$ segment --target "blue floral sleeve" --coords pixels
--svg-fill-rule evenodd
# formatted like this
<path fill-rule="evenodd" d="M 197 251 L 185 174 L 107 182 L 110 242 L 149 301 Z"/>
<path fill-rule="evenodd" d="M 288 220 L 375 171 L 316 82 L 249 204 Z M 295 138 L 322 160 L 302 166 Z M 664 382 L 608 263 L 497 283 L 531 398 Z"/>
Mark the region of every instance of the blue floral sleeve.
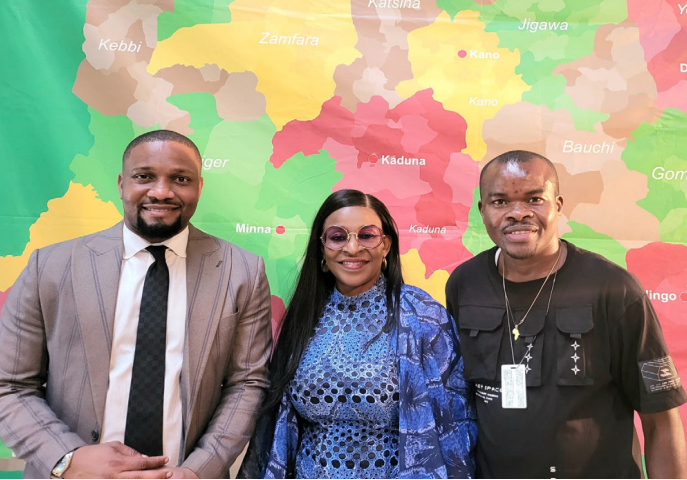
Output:
<path fill-rule="evenodd" d="M 473 400 L 469 387 L 463 376 L 463 363 L 455 323 L 446 310 L 422 290 L 404 285 L 401 304 L 401 317 L 398 332 L 399 373 L 401 390 L 400 399 L 400 431 L 402 448 L 400 454 L 400 477 L 426 478 L 473 478 L 475 469 L 474 454 L 477 434 L 476 417 Z"/>

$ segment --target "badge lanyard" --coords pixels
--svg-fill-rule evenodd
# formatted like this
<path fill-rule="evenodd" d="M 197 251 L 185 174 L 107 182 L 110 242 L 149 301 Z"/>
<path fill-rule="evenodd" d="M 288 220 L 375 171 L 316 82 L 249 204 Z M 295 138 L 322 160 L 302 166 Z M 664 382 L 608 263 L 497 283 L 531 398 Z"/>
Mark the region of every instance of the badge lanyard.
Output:
<path fill-rule="evenodd" d="M 505 364 L 501 366 L 501 388 L 502 408 L 507 409 L 523 409 L 527 408 L 527 400 L 526 379 L 527 367 L 521 363 L 528 357 L 533 347 L 534 341 L 536 341 L 536 334 L 528 345 L 525 353 L 518 364 L 515 363 L 513 337 L 509 334 L 508 336 L 510 345 L 512 364 Z M 559 254 L 551 270 L 544 281 L 534 300 L 520 322 L 516 324 L 514 315 L 507 295 L 505 283 L 505 256 L 503 262 L 503 267 L 502 280 L 504 296 L 506 307 L 507 321 L 509 330 L 512 321 L 513 327 L 513 335 L 516 341 L 520 335 L 519 334 L 518 328 L 523 322 L 533 307 L 549 277 L 559 261 L 561 256 L 562 244 L 559 244 Z M 558 270 L 556 270 L 553 279 L 550 294 L 548 299 L 545 318 L 548 314 L 552 297 L 555 286 Z M 496 262 L 498 268 L 498 260 L 501 249 L 498 249 L 496 253 Z"/>

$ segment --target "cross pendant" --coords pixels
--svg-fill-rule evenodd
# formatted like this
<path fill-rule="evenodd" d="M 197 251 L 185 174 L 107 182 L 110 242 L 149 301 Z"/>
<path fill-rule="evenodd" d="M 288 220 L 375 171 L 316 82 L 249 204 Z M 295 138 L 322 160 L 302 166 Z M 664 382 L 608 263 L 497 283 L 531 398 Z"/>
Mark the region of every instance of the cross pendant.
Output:
<path fill-rule="evenodd" d="M 520 335 L 518 328 L 518 326 L 515 326 L 515 327 L 512 331 L 514 338 L 517 341 Z"/>

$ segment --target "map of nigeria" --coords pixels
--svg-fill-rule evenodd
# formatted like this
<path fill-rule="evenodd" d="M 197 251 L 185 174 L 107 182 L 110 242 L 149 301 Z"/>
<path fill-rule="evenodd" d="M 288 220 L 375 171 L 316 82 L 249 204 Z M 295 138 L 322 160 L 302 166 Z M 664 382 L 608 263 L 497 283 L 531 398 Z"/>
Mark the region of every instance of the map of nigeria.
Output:
<path fill-rule="evenodd" d="M 559 231 L 576 245 L 600 253 L 638 276 L 658 313 L 678 371 L 687 371 L 687 0 L 333 0 L 72 0 L 56 2 L 6 2 L 0 9 L 0 28 L 6 35 L 2 72 L 0 149 L 9 180 L 0 191 L 0 307 L 34 249 L 109 227 L 123 218 L 116 180 L 124 148 L 135 135 L 163 127 L 188 135 L 201 149 L 205 187 L 193 224 L 264 257 L 272 294 L 274 317 L 279 318 L 289 298 L 315 212 L 331 191 L 353 187 L 381 198 L 398 223 L 404 274 L 408 283 L 419 286 L 443 302 L 445 282 L 455 267 L 491 245 L 477 210 L 479 170 L 486 161 L 508 150 L 525 149 L 543 154 L 556 164 L 565 201 Z"/>

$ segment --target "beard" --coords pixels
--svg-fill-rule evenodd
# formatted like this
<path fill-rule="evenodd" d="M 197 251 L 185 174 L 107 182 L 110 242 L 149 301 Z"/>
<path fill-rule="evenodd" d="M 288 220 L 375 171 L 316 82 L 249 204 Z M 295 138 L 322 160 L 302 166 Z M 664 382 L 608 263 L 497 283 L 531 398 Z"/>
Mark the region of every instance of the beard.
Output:
<path fill-rule="evenodd" d="M 147 224 L 139 214 L 138 214 L 136 227 L 138 235 L 146 239 L 155 239 L 163 241 L 168 239 L 180 233 L 182 229 L 182 222 L 180 214 L 172 224 Z"/>
<path fill-rule="evenodd" d="M 527 251 L 518 251 L 514 249 L 507 248 L 507 247 L 503 249 L 508 256 L 514 259 L 522 260 L 534 257 L 536 254 L 538 249 L 536 244 L 531 250 Z"/>

